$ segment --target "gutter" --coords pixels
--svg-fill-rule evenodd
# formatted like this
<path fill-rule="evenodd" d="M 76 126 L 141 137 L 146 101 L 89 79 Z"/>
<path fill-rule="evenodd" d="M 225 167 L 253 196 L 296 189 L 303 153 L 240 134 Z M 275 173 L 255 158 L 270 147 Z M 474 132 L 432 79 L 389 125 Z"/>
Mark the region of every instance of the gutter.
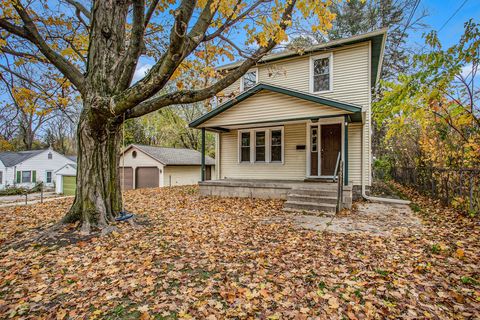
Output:
<path fill-rule="evenodd" d="M 366 195 L 364 177 L 364 133 L 363 135 L 364 129 L 362 125 L 361 132 L 361 194 L 364 199 L 369 201 L 376 202 L 386 203 L 399 204 L 408 205 L 412 202 L 411 201 L 405 200 L 386 198 L 374 197 Z"/>

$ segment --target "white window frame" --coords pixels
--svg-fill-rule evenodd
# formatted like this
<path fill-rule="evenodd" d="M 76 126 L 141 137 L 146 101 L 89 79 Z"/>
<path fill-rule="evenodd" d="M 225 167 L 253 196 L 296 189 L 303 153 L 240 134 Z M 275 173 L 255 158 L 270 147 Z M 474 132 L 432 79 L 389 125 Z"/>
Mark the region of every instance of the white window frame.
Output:
<path fill-rule="evenodd" d="M 258 84 L 259 75 L 258 70 L 258 68 L 251 68 L 253 69 L 249 69 L 246 73 L 255 72 L 256 76 L 255 84 Z M 244 77 L 243 75 L 240 79 L 240 91 L 243 92 L 244 90 Z"/>
<path fill-rule="evenodd" d="M 20 182 L 21 184 L 26 183 L 32 183 L 33 175 L 33 171 L 31 170 L 21 170 L 20 173 L 20 178 L 21 176 Z M 23 181 L 23 173 L 25 172 L 30 172 L 30 181 L 26 182 Z"/>
<path fill-rule="evenodd" d="M 49 170 L 45 172 L 45 183 L 50 183 L 54 182 L 53 181 L 53 171 Z M 49 182 L 48 179 L 48 173 L 52 174 L 51 175 L 50 179 L 52 180 Z"/>
<path fill-rule="evenodd" d="M 284 149 L 285 151 L 284 126 L 276 126 L 274 127 L 261 127 L 257 128 L 245 129 L 238 130 L 237 137 L 238 143 L 237 147 L 238 159 L 238 164 L 284 164 L 285 158 Z M 271 131 L 277 131 L 281 131 L 281 161 L 271 161 Z M 256 161 L 256 132 L 265 132 L 265 161 Z M 241 161 L 241 139 L 242 133 L 246 132 L 250 133 L 250 161 Z"/>
<path fill-rule="evenodd" d="M 254 149 L 253 147 L 252 134 L 251 130 L 238 130 L 238 163 L 252 163 L 253 158 L 252 151 Z M 249 161 L 242 161 L 241 157 L 242 155 L 242 133 L 246 133 L 244 132 L 249 133 L 250 137 L 250 146 L 249 144 L 250 152 L 250 157 Z"/>
<path fill-rule="evenodd" d="M 333 53 L 328 53 L 319 55 L 311 56 L 310 59 L 310 65 L 309 84 L 309 88 L 310 92 L 315 94 L 322 93 L 333 92 Z M 319 59 L 323 59 L 328 57 L 329 61 L 329 89 L 327 90 L 318 91 L 314 91 L 314 79 L 313 81 L 314 73 L 314 61 Z"/>

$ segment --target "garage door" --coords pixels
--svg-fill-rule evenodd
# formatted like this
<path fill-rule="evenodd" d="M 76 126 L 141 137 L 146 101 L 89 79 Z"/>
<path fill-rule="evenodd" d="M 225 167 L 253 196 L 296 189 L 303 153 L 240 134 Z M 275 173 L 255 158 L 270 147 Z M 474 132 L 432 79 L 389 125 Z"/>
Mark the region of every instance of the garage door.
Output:
<path fill-rule="evenodd" d="M 138 167 L 136 170 L 136 188 L 148 188 L 159 187 L 159 171 L 157 167 Z"/>
<path fill-rule="evenodd" d="M 132 167 L 119 167 L 120 182 L 121 188 L 125 188 L 125 190 L 129 190 L 133 189 L 133 171 Z"/>
<path fill-rule="evenodd" d="M 63 176 L 63 194 L 66 195 L 75 195 L 76 185 L 76 177 L 74 176 Z"/>

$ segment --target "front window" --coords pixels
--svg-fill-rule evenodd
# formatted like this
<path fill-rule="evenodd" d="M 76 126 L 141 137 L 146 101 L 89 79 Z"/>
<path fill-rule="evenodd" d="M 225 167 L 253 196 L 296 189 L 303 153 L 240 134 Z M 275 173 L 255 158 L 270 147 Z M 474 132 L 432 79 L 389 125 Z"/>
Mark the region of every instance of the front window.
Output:
<path fill-rule="evenodd" d="M 255 132 L 255 161 L 260 162 L 265 162 L 265 148 L 266 138 L 265 131 L 259 131 Z"/>
<path fill-rule="evenodd" d="M 250 162 L 250 132 L 242 132 L 241 135 L 241 157 L 240 161 L 243 162 Z"/>
<path fill-rule="evenodd" d="M 241 91 L 245 91 L 248 90 L 253 87 L 257 84 L 257 70 L 250 70 L 243 76 L 241 82 L 241 87 L 242 85 Z"/>
<path fill-rule="evenodd" d="M 331 90 L 331 69 L 330 65 L 331 61 L 330 56 L 326 57 L 312 58 L 312 92 L 318 92 L 327 91 Z"/>
<path fill-rule="evenodd" d="M 21 182 L 24 183 L 30 183 L 31 181 L 31 171 L 22 171 L 21 176 Z"/>
<path fill-rule="evenodd" d="M 52 173 L 51 171 L 47 171 L 46 174 L 46 183 L 51 183 L 52 181 Z"/>
<path fill-rule="evenodd" d="M 280 130 L 272 130 L 271 133 L 271 161 L 274 162 L 281 162 L 282 160 L 282 131 Z"/>
<path fill-rule="evenodd" d="M 239 131 L 239 162 L 260 163 L 283 163 L 284 142 L 283 133 L 283 127 L 275 127 L 273 128 L 258 128 Z"/>

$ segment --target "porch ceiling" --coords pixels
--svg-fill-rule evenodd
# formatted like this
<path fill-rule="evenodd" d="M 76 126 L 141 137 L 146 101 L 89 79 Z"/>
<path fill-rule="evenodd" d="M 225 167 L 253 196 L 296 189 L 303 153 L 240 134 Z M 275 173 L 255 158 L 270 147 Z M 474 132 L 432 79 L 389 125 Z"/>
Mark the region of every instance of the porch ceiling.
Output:
<path fill-rule="evenodd" d="M 361 106 L 356 105 L 322 97 L 311 94 L 293 90 L 286 88 L 263 83 L 258 83 L 257 85 L 221 105 L 210 112 L 200 117 L 189 124 L 190 127 L 207 127 L 204 123 L 241 102 L 258 93 L 263 90 L 281 94 L 318 104 L 320 106 L 326 106 L 345 112 L 341 115 L 337 113 L 335 114 L 323 116 L 316 115 L 308 116 L 303 116 L 298 118 L 278 119 L 260 119 L 254 123 L 249 123 L 241 122 L 235 125 L 257 124 L 262 123 L 312 120 L 316 120 L 322 118 L 327 118 L 345 116 L 348 122 L 363 122 L 362 110 Z M 226 127 L 208 127 L 209 130 L 216 131 L 228 130 Z"/>

